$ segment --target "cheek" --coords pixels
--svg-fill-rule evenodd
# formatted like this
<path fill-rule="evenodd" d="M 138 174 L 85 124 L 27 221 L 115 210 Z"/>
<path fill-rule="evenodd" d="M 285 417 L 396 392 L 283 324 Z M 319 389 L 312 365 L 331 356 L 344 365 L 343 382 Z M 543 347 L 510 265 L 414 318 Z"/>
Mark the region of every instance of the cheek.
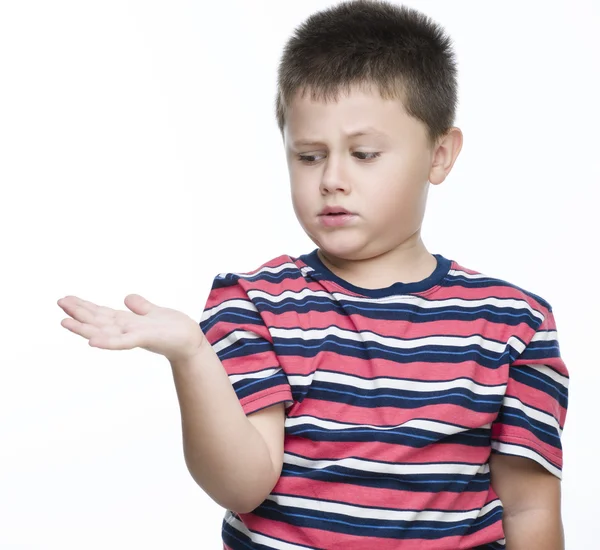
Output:
<path fill-rule="evenodd" d="M 291 185 L 291 197 L 294 210 L 298 216 L 307 216 L 311 210 L 311 206 L 315 200 L 311 196 L 308 186 L 300 185 L 296 180 L 292 180 Z"/>
<path fill-rule="evenodd" d="M 413 218 L 420 216 L 424 199 L 423 185 L 416 182 L 412 182 L 393 180 L 388 183 L 380 186 L 376 186 L 370 190 L 369 195 L 364 202 L 370 205 L 369 210 L 383 224 L 387 223 L 391 220 L 404 220 L 410 223 Z"/>

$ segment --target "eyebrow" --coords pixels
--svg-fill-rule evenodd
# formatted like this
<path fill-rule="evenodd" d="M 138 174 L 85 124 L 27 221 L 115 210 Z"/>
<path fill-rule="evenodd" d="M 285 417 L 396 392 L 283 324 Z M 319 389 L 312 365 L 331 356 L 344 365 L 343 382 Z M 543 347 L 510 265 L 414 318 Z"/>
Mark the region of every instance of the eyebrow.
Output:
<path fill-rule="evenodd" d="M 346 134 L 346 138 L 353 138 L 362 136 L 369 135 L 377 137 L 389 138 L 389 136 L 383 132 L 372 127 L 365 127 L 352 132 Z M 291 145 L 295 148 L 301 146 L 315 145 L 319 145 L 323 143 L 317 139 L 300 139 L 292 141 Z"/>

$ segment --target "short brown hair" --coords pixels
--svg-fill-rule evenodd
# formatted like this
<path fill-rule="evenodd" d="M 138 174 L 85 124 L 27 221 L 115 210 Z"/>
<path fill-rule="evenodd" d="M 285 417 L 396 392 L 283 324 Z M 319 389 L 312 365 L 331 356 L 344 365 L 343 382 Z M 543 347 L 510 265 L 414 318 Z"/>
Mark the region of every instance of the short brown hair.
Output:
<path fill-rule="evenodd" d="M 278 69 L 277 92 L 275 109 L 279 130 L 283 132 L 286 107 L 298 91 L 302 96 L 309 89 L 314 100 L 336 100 L 341 89 L 349 91 L 351 85 L 374 85 L 383 97 L 389 99 L 401 99 L 408 113 L 425 124 L 431 144 L 453 127 L 458 100 L 456 63 L 451 40 L 442 27 L 417 10 L 380 0 L 349 0 L 313 14 L 298 27 L 285 45 Z"/>

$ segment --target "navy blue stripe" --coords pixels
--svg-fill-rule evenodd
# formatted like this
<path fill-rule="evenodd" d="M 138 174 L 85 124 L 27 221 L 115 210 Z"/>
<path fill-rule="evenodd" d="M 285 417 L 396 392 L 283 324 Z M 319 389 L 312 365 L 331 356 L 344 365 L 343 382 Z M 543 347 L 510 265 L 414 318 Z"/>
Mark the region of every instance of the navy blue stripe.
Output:
<path fill-rule="evenodd" d="M 520 359 L 525 360 L 535 360 L 551 358 L 555 358 L 560 356 L 560 351 L 558 343 L 555 339 L 548 341 L 534 341 L 529 343 L 527 347 L 520 356 Z"/>
<path fill-rule="evenodd" d="M 562 407 L 566 408 L 568 403 L 568 389 L 558 382 L 534 368 L 524 365 L 514 365 L 509 370 L 509 376 L 516 381 L 545 393 L 557 400 Z"/>
<path fill-rule="evenodd" d="M 222 540 L 233 550 L 273 550 L 273 546 L 267 546 L 257 543 L 252 542 L 250 538 L 236 529 L 224 520 L 222 524 Z M 318 548 L 307 544 L 303 541 L 303 546 L 315 550 L 321 550 Z M 282 542 L 289 542 L 285 540 L 274 536 L 269 536 L 269 538 L 281 541 Z"/>
<path fill-rule="evenodd" d="M 220 350 L 217 355 L 221 361 L 232 358 L 239 357 L 243 357 L 268 352 L 273 353 L 273 347 L 271 343 L 261 338 L 240 338 L 239 340 L 225 348 Z"/>
<path fill-rule="evenodd" d="M 471 279 L 458 274 L 447 277 L 443 286 L 454 287 L 458 286 L 470 289 L 477 288 L 502 287 L 516 290 L 531 298 L 548 310 L 551 311 L 551 307 L 549 303 L 539 296 L 512 283 L 500 279 L 489 277 L 483 277 L 475 279 Z"/>
<path fill-rule="evenodd" d="M 233 384 L 233 388 L 239 400 L 240 400 L 246 397 L 273 387 L 283 385 L 289 387 L 287 378 L 283 372 L 280 371 L 268 377 L 257 379 L 243 379 Z"/>
<path fill-rule="evenodd" d="M 342 356 L 348 356 L 366 360 L 377 358 L 386 359 L 401 363 L 411 363 L 416 361 L 431 362 L 456 363 L 471 361 L 479 363 L 482 367 L 495 368 L 503 363 L 503 358 L 510 352 L 510 348 L 505 349 L 501 354 L 486 350 L 475 344 L 461 347 L 434 345 L 424 345 L 416 348 L 402 349 L 388 347 L 376 342 L 359 342 L 343 339 L 330 334 L 326 338 L 307 342 L 299 338 L 274 338 L 273 343 L 276 353 L 281 356 L 288 356 L 313 357 L 322 351 L 326 351 L 336 353 Z"/>
<path fill-rule="evenodd" d="M 542 441 L 558 449 L 561 449 L 560 435 L 556 429 L 546 424 L 529 417 L 525 413 L 518 409 L 514 408 L 503 407 L 497 419 L 498 423 L 520 427 L 533 434 Z"/>
<path fill-rule="evenodd" d="M 478 546 L 472 550 L 506 550 L 506 545 L 502 544 L 496 542 Z"/>
<path fill-rule="evenodd" d="M 334 481 L 351 485 L 390 489 L 402 491 L 425 492 L 477 492 L 488 491 L 490 484 L 489 474 L 462 475 L 458 474 L 406 474 L 400 475 L 365 471 L 339 466 L 330 466 L 317 470 L 284 463 L 281 476 L 299 476 L 318 481 Z"/>
<path fill-rule="evenodd" d="M 539 326 L 540 320 L 536 317 L 526 308 L 513 308 L 505 307 L 501 308 L 491 305 L 472 307 L 445 306 L 434 308 L 423 308 L 415 304 L 391 304 L 363 303 L 345 300 L 341 298 L 334 303 L 330 297 L 311 296 L 300 299 L 288 298 L 276 303 L 270 301 L 264 298 L 254 298 L 253 302 L 259 311 L 266 312 L 276 315 L 292 311 L 300 315 L 312 312 L 333 312 L 344 315 L 357 314 L 363 317 L 380 320 L 409 321 L 413 323 L 428 322 L 435 320 L 455 320 L 468 321 L 484 319 L 496 323 L 501 323 L 513 326 L 525 324 L 534 329 Z"/>
<path fill-rule="evenodd" d="M 314 441 L 366 442 L 380 441 L 379 442 L 423 448 L 434 443 L 455 444 L 467 445 L 471 447 L 484 447 L 490 445 L 490 431 L 482 429 L 472 430 L 460 434 L 447 435 L 416 428 L 401 428 L 381 430 L 370 428 L 361 428 L 339 429 L 323 428 L 305 424 L 286 428 L 286 435 L 301 436 Z"/>
<path fill-rule="evenodd" d="M 257 273 L 253 275 L 244 275 L 243 277 L 237 274 L 229 273 L 223 274 L 223 276 L 216 276 L 213 281 L 211 289 L 212 290 L 233 286 L 237 284 L 239 280 L 255 283 L 261 281 L 280 283 L 287 280 L 294 280 L 304 278 L 298 267 L 288 267 L 276 273 L 267 272 L 265 271 Z"/>
<path fill-rule="evenodd" d="M 219 313 L 205 320 L 200 322 L 200 328 L 205 333 L 218 323 L 230 323 L 234 325 L 257 325 L 264 328 L 264 321 L 258 312 L 251 310 L 232 307 L 219 311 Z"/>
<path fill-rule="evenodd" d="M 502 395 L 486 396 L 478 395 L 465 388 L 454 388 L 442 391 L 422 392 L 383 388 L 379 388 L 368 391 L 340 384 L 334 384 L 318 381 L 314 381 L 310 389 L 310 398 L 319 400 L 350 404 L 354 406 L 367 408 L 390 407 L 396 407 L 406 409 L 412 409 L 435 404 L 451 404 L 464 407 L 474 412 L 493 413 L 499 411 L 502 401 Z M 304 387 L 300 387 L 297 391 L 304 393 L 308 390 Z"/>
<path fill-rule="evenodd" d="M 372 536 L 397 539 L 421 539 L 434 540 L 442 537 L 461 536 L 478 531 L 493 523 L 502 517 L 502 508 L 498 507 L 481 517 L 454 522 L 424 521 L 382 520 L 358 517 L 353 517 L 328 511 L 323 511 L 285 506 L 280 506 L 275 502 L 268 500 L 253 512 L 257 515 L 276 521 L 282 521 L 300 527 L 313 528 L 336 532 L 354 536 L 364 536 L 366 531 Z"/>

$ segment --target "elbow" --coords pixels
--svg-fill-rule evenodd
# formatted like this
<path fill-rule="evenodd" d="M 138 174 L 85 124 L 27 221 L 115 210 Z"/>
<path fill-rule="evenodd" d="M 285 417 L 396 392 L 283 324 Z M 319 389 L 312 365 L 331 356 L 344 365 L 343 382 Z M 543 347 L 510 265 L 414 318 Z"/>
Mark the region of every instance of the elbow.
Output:
<path fill-rule="evenodd" d="M 246 514 L 253 511 L 262 504 L 272 491 L 279 478 L 269 460 L 269 468 L 261 468 L 252 475 L 252 469 L 246 471 L 241 475 L 219 475 L 204 468 L 198 467 L 198 463 L 190 460 L 186 454 L 186 462 L 189 472 L 196 483 L 215 503 L 224 508 L 239 514 Z"/>
<path fill-rule="evenodd" d="M 245 487 L 240 485 L 232 486 L 222 480 L 215 483 L 215 480 L 208 480 L 204 477 L 197 475 L 190 469 L 190 474 L 198 486 L 217 504 L 221 507 L 239 514 L 245 514 L 254 511 L 269 495 L 275 483 L 270 483 L 267 485 L 263 483 L 260 487 L 253 484 Z"/>
<path fill-rule="evenodd" d="M 238 514 L 244 514 L 251 513 L 263 503 L 268 498 L 272 491 L 278 480 L 278 476 L 276 477 L 269 475 L 268 478 L 254 478 L 255 482 L 243 487 L 239 486 L 232 488 L 233 490 L 223 495 L 223 501 L 220 505 Z"/>
<path fill-rule="evenodd" d="M 218 500 L 213 498 L 213 500 L 222 507 L 238 514 L 244 514 L 251 513 L 263 503 L 267 497 L 269 493 L 262 493 L 260 494 L 251 494 L 247 495 L 241 494 L 232 495 L 228 498 L 226 497 Z"/>
<path fill-rule="evenodd" d="M 216 502 L 221 506 L 238 514 L 245 514 L 253 512 L 257 508 L 268 498 L 277 482 L 278 479 L 263 480 L 263 483 L 251 484 L 246 487 L 242 487 L 238 486 L 234 489 L 221 494 L 221 500 Z"/>
<path fill-rule="evenodd" d="M 259 502 L 258 501 L 252 502 L 243 502 L 233 503 L 233 505 L 226 508 L 238 514 L 247 514 L 253 512 L 264 500 L 264 499 Z"/>

